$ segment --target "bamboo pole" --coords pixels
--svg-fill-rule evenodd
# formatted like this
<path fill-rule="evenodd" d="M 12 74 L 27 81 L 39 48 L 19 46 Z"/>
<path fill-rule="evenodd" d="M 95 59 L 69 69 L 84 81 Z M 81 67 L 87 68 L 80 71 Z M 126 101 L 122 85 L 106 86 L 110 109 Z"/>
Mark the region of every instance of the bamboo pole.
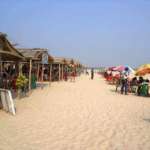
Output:
<path fill-rule="evenodd" d="M 44 72 L 44 64 L 42 64 L 42 80 L 41 78 L 42 86 L 42 90 L 44 86 L 43 87 L 44 82 L 43 84 Z"/>
<path fill-rule="evenodd" d="M 1 61 L 0 66 L 0 72 L 4 71 L 3 70 L 3 63 Z"/>
<path fill-rule="evenodd" d="M 22 75 L 22 63 L 19 63 L 19 75 Z"/>
<path fill-rule="evenodd" d="M 59 66 L 59 82 L 61 79 L 61 72 L 60 63 Z"/>
<path fill-rule="evenodd" d="M 32 70 L 32 59 L 30 59 L 29 70 L 29 92 L 31 89 L 31 82 Z"/>
<path fill-rule="evenodd" d="M 2 74 L 3 70 L 3 64 L 1 62 L 0 67 L 1 65 L 1 70 L 0 70 Z"/>
<path fill-rule="evenodd" d="M 19 62 L 16 61 L 14 64 L 15 66 L 15 70 L 18 77 L 19 74 Z M 6 62 L 6 64 L 7 64 L 7 63 Z"/>
<path fill-rule="evenodd" d="M 1 54 L 0 55 L 0 72 L 4 71 L 3 70 L 3 68 L 2 70 L 3 66 Z"/>
<path fill-rule="evenodd" d="M 37 81 L 39 81 L 39 76 L 40 68 L 40 64 L 38 62 L 38 66 L 37 75 Z"/>
<path fill-rule="evenodd" d="M 49 68 L 50 66 L 49 71 L 50 69 L 49 76 L 49 82 L 51 85 L 52 79 L 52 64 L 50 64 Z"/>
<path fill-rule="evenodd" d="M 62 63 L 62 81 L 64 78 L 63 79 L 64 76 L 64 67 Z"/>

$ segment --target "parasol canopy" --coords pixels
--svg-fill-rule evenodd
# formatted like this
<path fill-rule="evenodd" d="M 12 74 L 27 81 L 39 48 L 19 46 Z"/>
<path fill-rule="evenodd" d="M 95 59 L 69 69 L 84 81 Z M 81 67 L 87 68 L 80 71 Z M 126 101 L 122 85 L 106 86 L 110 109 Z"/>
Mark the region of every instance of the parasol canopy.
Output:
<path fill-rule="evenodd" d="M 113 68 L 113 71 L 117 71 L 121 72 L 125 70 L 125 66 L 120 65 L 122 66 L 117 66 Z"/>
<path fill-rule="evenodd" d="M 130 74 L 135 74 L 135 70 L 131 67 L 129 66 L 125 66 L 126 69 L 127 67 Z"/>
<path fill-rule="evenodd" d="M 135 74 L 135 72 L 130 66 L 126 66 L 120 65 L 121 66 L 117 66 L 112 69 L 114 71 L 122 72 L 126 70 L 130 73 Z"/>
<path fill-rule="evenodd" d="M 113 71 L 113 69 L 116 67 L 110 67 L 106 70 Z"/>
<path fill-rule="evenodd" d="M 128 72 L 129 78 L 131 78 L 135 77 L 135 73 L 134 68 L 133 70 L 130 66 L 124 65 L 126 66 L 121 65 L 120 66 L 112 67 L 108 68 L 109 71 L 116 72 L 115 75 L 115 76 L 119 74 L 124 72 Z M 113 72 L 113 74 L 114 74 L 114 73 Z"/>
<path fill-rule="evenodd" d="M 137 69 L 136 74 L 137 75 L 145 75 L 150 73 L 150 64 L 145 64 L 141 66 Z"/>

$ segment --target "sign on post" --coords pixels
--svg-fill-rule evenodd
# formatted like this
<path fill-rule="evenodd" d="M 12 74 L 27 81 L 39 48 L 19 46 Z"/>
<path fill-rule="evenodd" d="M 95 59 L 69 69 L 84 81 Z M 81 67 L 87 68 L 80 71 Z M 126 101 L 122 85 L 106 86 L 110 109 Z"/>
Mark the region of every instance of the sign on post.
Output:
<path fill-rule="evenodd" d="M 16 114 L 15 107 L 11 92 L 10 90 L 0 89 L 0 93 L 1 97 L 0 98 L 2 102 L 3 108 L 6 112 L 9 112 L 14 115 Z"/>
<path fill-rule="evenodd" d="M 42 56 L 42 64 L 48 64 L 48 54 L 47 53 L 43 53 Z"/>

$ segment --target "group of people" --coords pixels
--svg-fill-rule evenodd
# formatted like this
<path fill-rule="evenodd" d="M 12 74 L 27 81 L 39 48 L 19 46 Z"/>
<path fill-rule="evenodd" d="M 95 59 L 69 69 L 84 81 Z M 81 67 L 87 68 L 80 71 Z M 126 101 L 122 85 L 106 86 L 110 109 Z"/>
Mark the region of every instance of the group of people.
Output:
<path fill-rule="evenodd" d="M 118 72 L 106 71 L 105 73 L 104 71 L 104 76 L 109 83 L 110 84 L 115 84 L 116 80 L 118 80 L 120 78 L 120 74 Z"/>
<path fill-rule="evenodd" d="M 69 71 L 66 69 L 65 68 L 64 76 L 64 80 L 67 81 L 68 81 L 68 77 L 69 77 L 71 82 L 75 82 L 75 79 L 77 75 L 77 71 L 75 67 L 73 68 Z"/>
<path fill-rule="evenodd" d="M 139 96 L 149 96 L 149 83 L 150 81 L 147 79 L 142 78 L 144 77 L 132 77 L 132 79 L 130 75 L 130 71 L 128 67 L 126 67 L 125 70 L 119 73 L 108 70 L 109 71 L 104 72 L 104 77 L 106 78 L 107 82 L 111 84 L 115 84 L 116 86 L 116 93 L 120 87 L 120 93 L 123 94 L 127 95 L 129 93 L 134 93 Z"/>
<path fill-rule="evenodd" d="M 149 79 L 144 79 L 143 77 L 139 77 L 139 79 L 136 78 L 138 77 L 134 77 L 131 81 L 130 86 L 131 86 L 131 90 L 132 92 L 137 94 L 139 96 L 149 96 Z"/>
<path fill-rule="evenodd" d="M 122 73 L 116 83 L 116 90 L 117 92 L 119 85 L 121 88 L 121 94 L 125 94 L 126 96 L 130 91 L 130 93 L 134 93 L 139 96 L 149 96 L 149 80 L 147 79 L 142 78 L 144 77 L 138 77 L 140 78 L 135 77 L 131 79 L 129 78 L 129 74 L 127 69 L 126 68 L 125 72 Z"/>

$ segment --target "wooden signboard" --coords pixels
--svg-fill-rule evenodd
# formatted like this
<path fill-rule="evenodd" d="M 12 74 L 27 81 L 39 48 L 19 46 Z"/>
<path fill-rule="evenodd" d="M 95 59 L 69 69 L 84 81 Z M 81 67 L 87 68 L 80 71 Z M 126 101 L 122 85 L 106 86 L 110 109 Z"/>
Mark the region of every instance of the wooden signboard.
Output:
<path fill-rule="evenodd" d="M 48 54 L 47 53 L 43 53 L 42 58 L 42 64 L 48 64 Z"/>
<path fill-rule="evenodd" d="M 0 96 L 2 97 L 0 97 L 2 104 L 3 109 L 7 112 L 9 112 L 14 115 L 16 114 L 15 107 L 11 92 L 10 90 L 0 89 Z"/>

